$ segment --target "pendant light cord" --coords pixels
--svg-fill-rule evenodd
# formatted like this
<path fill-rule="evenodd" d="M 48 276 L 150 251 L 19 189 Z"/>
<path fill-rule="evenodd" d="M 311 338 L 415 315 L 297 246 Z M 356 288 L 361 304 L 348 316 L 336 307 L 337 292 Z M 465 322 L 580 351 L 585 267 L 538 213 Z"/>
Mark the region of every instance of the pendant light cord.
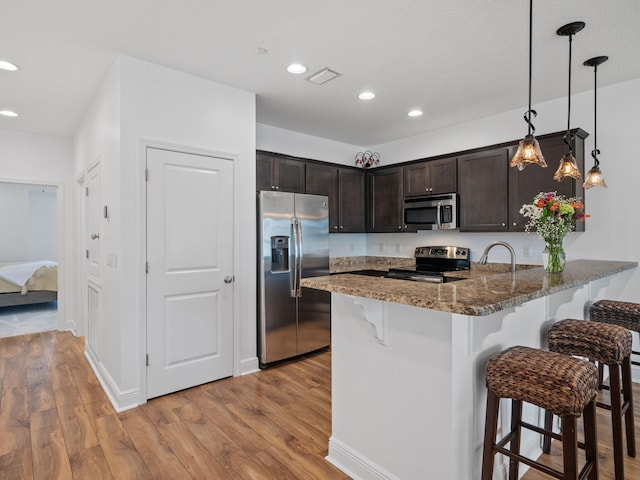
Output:
<path fill-rule="evenodd" d="M 570 132 L 571 101 L 571 78 L 572 46 L 572 40 L 573 34 L 569 34 L 569 63 L 568 86 L 568 106 L 567 127 L 567 131 L 563 141 L 567 145 L 569 154 L 572 154 L 572 136 Z"/>
<path fill-rule="evenodd" d="M 535 128 L 531 121 L 531 115 L 537 116 L 536 111 L 531 109 L 532 87 L 532 28 L 533 0 L 530 0 L 530 11 L 529 34 L 529 75 L 528 110 L 525 115 L 524 118 L 528 125 L 528 136 L 535 132 Z"/>
<path fill-rule="evenodd" d="M 594 148 L 591 153 L 595 163 L 595 167 L 599 167 L 599 161 L 597 157 L 600 153 L 597 147 L 597 65 L 594 65 Z"/>

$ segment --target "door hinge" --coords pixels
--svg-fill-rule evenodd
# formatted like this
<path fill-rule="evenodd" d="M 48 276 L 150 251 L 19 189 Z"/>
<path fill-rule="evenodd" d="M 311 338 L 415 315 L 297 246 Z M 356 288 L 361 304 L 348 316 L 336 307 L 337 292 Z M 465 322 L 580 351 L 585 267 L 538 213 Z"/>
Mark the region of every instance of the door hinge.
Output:
<path fill-rule="evenodd" d="M 88 248 L 85 252 L 86 258 L 89 259 L 89 251 Z"/>
<path fill-rule="evenodd" d="M 87 187 L 85 187 L 85 196 L 87 196 L 88 198 L 89 194 L 89 188 Z"/>
<path fill-rule="evenodd" d="M 150 355 L 146 354 L 146 366 L 149 366 L 149 356 Z"/>
<path fill-rule="evenodd" d="M 148 260 L 145 264 L 145 273 L 148 274 L 149 272 L 149 264 Z"/>
<path fill-rule="evenodd" d="M 149 182 L 149 169 L 147 168 L 145 168 L 145 181 Z"/>

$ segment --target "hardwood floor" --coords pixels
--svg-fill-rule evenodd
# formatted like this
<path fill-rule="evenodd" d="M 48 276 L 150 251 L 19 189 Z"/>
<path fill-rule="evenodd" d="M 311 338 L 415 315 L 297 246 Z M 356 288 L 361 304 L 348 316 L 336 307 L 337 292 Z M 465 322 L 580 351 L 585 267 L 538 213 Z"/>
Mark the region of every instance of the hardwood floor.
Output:
<path fill-rule="evenodd" d="M 610 412 L 597 407 L 597 423 L 599 474 L 599 480 L 615 480 L 614 474 L 612 430 Z M 624 459 L 624 468 L 625 480 L 640 479 L 640 446 L 638 442 L 640 430 L 640 384 L 634 383 L 633 393 L 634 397 L 634 412 L 637 456 L 633 458 L 626 455 L 626 436 L 622 437 L 625 448 Z M 561 471 L 562 467 L 562 451 L 561 442 L 552 441 L 551 453 L 547 455 L 543 454 L 538 461 Z M 530 468 L 521 480 L 548 480 L 550 477 Z M 608 392 L 599 393 L 599 399 L 609 403 Z M 583 439 L 582 417 L 578 421 L 580 428 L 580 439 Z M 584 464 L 584 455 L 580 449 L 580 466 Z"/>
<path fill-rule="evenodd" d="M 324 353 L 255 374 L 222 380 L 152 400 L 140 407 L 118 414 L 113 410 L 83 355 L 84 340 L 68 333 L 55 331 L 0 339 L 0 477 L 4 480 L 47 479 L 115 479 L 204 479 L 227 480 L 266 479 L 345 480 L 350 478 L 324 460 L 331 426 L 330 353 Z M 614 480 L 609 413 L 598 408 L 598 431 L 601 480 Z M 626 479 L 640 478 L 640 452 L 637 458 L 625 457 Z M 561 447 L 555 443 L 545 460 L 560 469 Z M 550 478 L 531 470 L 522 478 L 529 480 Z M 635 404 L 636 429 L 640 433 L 640 403 Z M 640 400 L 640 384 L 634 384 L 635 398 Z"/>
<path fill-rule="evenodd" d="M 0 477 L 4 480 L 47 479 L 128 479 L 243 479 L 349 479 L 346 475 L 324 460 L 331 426 L 330 385 L 330 353 L 324 353 L 255 374 L 223 380 L 155 399 L 140 407 L 117 414 L 111 406 L 83 355 L 84 341 L 66 332 L 45 332 L 37 334 L 0 339 Z"/>

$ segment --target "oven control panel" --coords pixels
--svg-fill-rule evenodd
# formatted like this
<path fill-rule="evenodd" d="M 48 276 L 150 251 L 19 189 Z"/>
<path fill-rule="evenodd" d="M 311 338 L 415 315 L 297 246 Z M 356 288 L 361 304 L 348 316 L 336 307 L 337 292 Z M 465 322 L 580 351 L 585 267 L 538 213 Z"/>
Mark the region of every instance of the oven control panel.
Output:
<path fill-rule="evenodd" d="M 421 247 L 416 247 L 414 256 L 417 258 L 437 258 L 448 259 L 469 260 L 470 253 L 469 248 L 452 246 L 425 246 Z"/>

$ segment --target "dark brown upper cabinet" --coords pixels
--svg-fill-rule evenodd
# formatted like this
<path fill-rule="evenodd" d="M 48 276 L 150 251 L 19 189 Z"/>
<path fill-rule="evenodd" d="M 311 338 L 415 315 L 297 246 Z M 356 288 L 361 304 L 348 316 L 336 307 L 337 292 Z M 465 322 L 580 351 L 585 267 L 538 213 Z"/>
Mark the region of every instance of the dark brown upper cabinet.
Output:
<path fill-rule="evenodd" d="M 588 134 L 583 129 L 572 130 L 573 138 L 572 146 L 579 170 L 583 176 L 582 180 L 577 180 L 566 178 L 560 182 L 554 181 L 553 176 L 559 165 L 561 157 L 566 153 L 567 147 L 563 140 L 565 133 L 563 132 L 537 137 L 548 168 L 542 168 L 537 165 L 530 165 L 520 172 L 517 168 L 509 168 L 509 231 L 523 231 L 528 220 L 520 215 L 519 211 L 523 204 L 531 203 L 534 197 L 541 192 L 556 192 L 567 197 L 580 197 L 584 199 L 584 189 L 582 185 L 586 174 L 584 167 L 584 141 Z M 576 231 L 584 231 L 584 222 L 577 222 Z"/>
<path fill-rule="evenodd" d="M 308 162 L 306 176 L 306 193 L 329 196 L 329 233 L 362 233 L 366 231 L 366 218 L 365 175 L 363 171 L 356 169 L 343 168 L 326 164 Z"/>
<path fill-rule="evenodd" d="M 404 166 L 404 197 L 412 197 L 436 194 L 452 193 L 457 191 L 457 162 L 455 157 L 436 160 L 425 161 Z"/>
<path fill-rule="evenodd" d="M 265 152 L 256 152 L 256 190 L 270 190 L 299 193 L 304 193 L 305 189 L 305 162 L 296 159 Z"/>
<path fill-rule="evenodd" d="M 463 155 L 458 158 L 459 190 L 459 223 L 460 231 L 481 232 L 508 231 L 508 192 L 507 188 L 509 152 L 510 148 L 504 147 Z"/>
<path fill-rule="evenodd" d="M 396 167 L 394 168 L 376 169 L 370 172 L 368 176 L 369 184 L 369 226 L 368 231 L 377 233 L 382 232 L 398 232 L 405 231 L 405 227 L 403 223 L 402 212 L 404 195 L 403 188 L 403 167 Z"/>

